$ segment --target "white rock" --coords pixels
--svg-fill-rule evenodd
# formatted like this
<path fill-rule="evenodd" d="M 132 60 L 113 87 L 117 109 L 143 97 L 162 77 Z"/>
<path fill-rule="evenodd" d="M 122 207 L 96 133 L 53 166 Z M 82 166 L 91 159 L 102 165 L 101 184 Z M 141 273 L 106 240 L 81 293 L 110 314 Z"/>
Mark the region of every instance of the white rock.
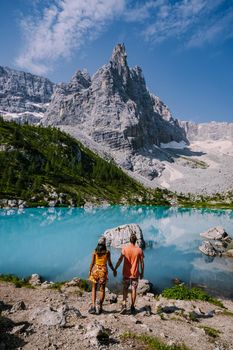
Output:
<path fill-rule="evenodd" d="M 122 248 L 122 247 L 130 242 L 130 237 L 131 233 L 135 233 L 137 237 L 137 243 L 139 247 L 144 248 L 145 246 L 145 242 L 143 236 L 142 231 L 139 225 L 137 224 L 127 224 L 125 225 L 119 226 L 105 231 L 103 236 L 106 237 L 106 242 L 107 246 L 111 246 L 115 248 Z"/>
<path fill-rule="evenodd" d="M 217 255 L 217 252 L 214 246 L 211 242 L 207 241 L 204 241 L 199 247 L 199 249 L 203 254 L 213 257 Z"/>
<path fill-rule="evenodd" d="M 33 286 L 37 286 L 41 285 L 41 277 L 37 274 L 32 274 L 28 282 L 30 284 Z"/>
<path fill-rule="evenodd" d="M 15 303 L 12 307 L 10 311 L 10 313 L 14 313 L 19 311 L 27 309 L 26 308 L 26 306 L 24 302 L 23 301 L 19 301 Z"/>
<path fill-rule="evenodd" d="M 93 345 L 97 345 L 97 346 L 103 341 L 108 341 L 109 337 L 108 331 L 105 328 L 102 324 L 97 321 L 95 321 L 91 323 L 87 326 L 87 331 L 85 337 L 85 339 L 89 339 L 90 343 Z"/>
<path fill-rule="evenodd" d="M 215 240 L 224 240 L 228 238 L 229 237 L 224 228 L 220 226 L 216 227 L 214 227 L 207 230 L 206 232 L 200 233 L 200 236 L 206 238 L 206 239 Z"/>
<path fill-rule="evenodd" d="M 41 309 L 39 308 L 35 310 L 31 317 L 31 319 L 36 321 L 38 323 L 48 326 L 64 326 L 70 323 L 70 319 L 74 319 L 72 321 L 72 325 L 75 325 L 75 323 L 81 316 L 81 314 L 79 310 L 73 307 L 68 307 L 67 305 L 63 305 L 57 309 L 53 309 L 50 305 L 46 307 Z"/>
<path fill-rule="evenodd" d="M 55 207 L 57 203 L 57 200 L 52 200 L 48 202 L 49 207 Z"/>
<path fill-rule="evenodd" d="M 233 249 L 231 249 L 227 250 L 227 251 L 223 253 L 224 256 L 233 258 Z"/>
<path fill-rule="evenodd" d="M 139 279 L 138 287 L 137 290 L 138 294 L 142 294 L 143 295 L 151 291 L 152 286 L 153 286 L 151 282 L 149 280 L 143 279 Z"/>

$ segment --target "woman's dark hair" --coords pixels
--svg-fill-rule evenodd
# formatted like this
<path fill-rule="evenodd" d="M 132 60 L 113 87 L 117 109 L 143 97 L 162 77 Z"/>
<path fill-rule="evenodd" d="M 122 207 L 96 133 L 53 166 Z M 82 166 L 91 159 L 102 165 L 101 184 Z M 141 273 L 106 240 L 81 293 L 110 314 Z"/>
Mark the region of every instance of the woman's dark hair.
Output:
<path fill-rule="evenodd" d="M 107 250 L 106 244 L 101 243 L 101 245 L 99 242 L 95 250 L 97 254 L 97 255 L 101 255 L 106 254 Z"/>

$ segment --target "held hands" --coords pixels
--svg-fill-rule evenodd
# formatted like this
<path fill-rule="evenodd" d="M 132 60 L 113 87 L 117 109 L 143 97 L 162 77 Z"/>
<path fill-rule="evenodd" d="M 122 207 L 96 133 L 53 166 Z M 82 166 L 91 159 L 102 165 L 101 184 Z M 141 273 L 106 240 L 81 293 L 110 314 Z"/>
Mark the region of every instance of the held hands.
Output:
<path fill-rule="evenodd" d="M 115 269 L 113 269 L 113 276 L 116 277 L 117 275 L 117 270 Z"/>

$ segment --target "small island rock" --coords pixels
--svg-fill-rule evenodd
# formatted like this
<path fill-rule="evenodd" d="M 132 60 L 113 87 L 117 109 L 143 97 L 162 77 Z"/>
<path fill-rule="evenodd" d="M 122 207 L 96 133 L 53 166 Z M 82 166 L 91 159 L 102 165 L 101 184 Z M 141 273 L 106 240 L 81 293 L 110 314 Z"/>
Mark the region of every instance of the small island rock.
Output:
<path fill-rule="evenodd" d="M 137 224 L 127 224 L 125 225 L 120 226 L 105 231 L 103 236 L 106 238 L 106 242 L 107 246 L 110 246 L 116 248 L 122 248 L 122 247 L 130 242 L 130 234 L 135 233 L 137 237 L 137 243 L 140 248 L 145 248 L 145 242 L 143 236 L 142 231 L 139 225 Z"/>
<path fill-rule="evenodd" d="M 207 241 L 203 241 L 202 245 L 200 247 L 199 245 L 199 250 L 204 254 L 209 256 L 214 257 L 217 255 L 217 252 L 214 246 L 211 242 Z"/>
<path fill-rule="evenodd" d="M 224 256 L 233 258 L 233 249 L 231 249 L 227 250 L 227 251 L 223 253 Z"/>
<path fill-rule="evenodd" d="M 215 240 L 225 240 L 231 237 L 229 237 L 229 236 L 223 227 L 219 226 L 218 227 L 214 227 L 200 234 L 200 236 L 206 238 L 206 239 Z"/>

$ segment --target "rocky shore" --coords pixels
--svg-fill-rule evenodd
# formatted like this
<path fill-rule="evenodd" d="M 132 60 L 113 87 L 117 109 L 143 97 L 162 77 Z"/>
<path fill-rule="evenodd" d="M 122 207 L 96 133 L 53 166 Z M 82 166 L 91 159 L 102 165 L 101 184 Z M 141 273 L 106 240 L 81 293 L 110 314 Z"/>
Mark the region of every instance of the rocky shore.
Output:
<path fill-rule="evenodd" d="M 161 296 L 156 296 L 150 292 L 138 297 L 136 305 L 136 314 L 120 315 L 120 310 L 122 295 L 117 295 L 107 290 L 103 315 L 88 315 L 88 309 L 91 302 L 91 293 L 80 284 L 80 279 L 75 279 L 62 285 L 49 283 L 41 283 L 35 274 L 30 281 L 32 288 L 17 288 L 14 284 L 7 282 L 0 282 L 0 350 L 10 349 L 41 350 L 67 349 L 72 350 L 101 349 L 124 350 L 132 348 L 137 349 L 156 349 L 147 345 L 154 339 L 168 346 L 160 349 L 221 350 L 233 349 L 232 329 L 233 302 L 229 300 L 221 300 L 225 308 L 203 301 L 188 301 L 167 299 Z M 187 347 L 178 347 L 182 343 Z"/>

